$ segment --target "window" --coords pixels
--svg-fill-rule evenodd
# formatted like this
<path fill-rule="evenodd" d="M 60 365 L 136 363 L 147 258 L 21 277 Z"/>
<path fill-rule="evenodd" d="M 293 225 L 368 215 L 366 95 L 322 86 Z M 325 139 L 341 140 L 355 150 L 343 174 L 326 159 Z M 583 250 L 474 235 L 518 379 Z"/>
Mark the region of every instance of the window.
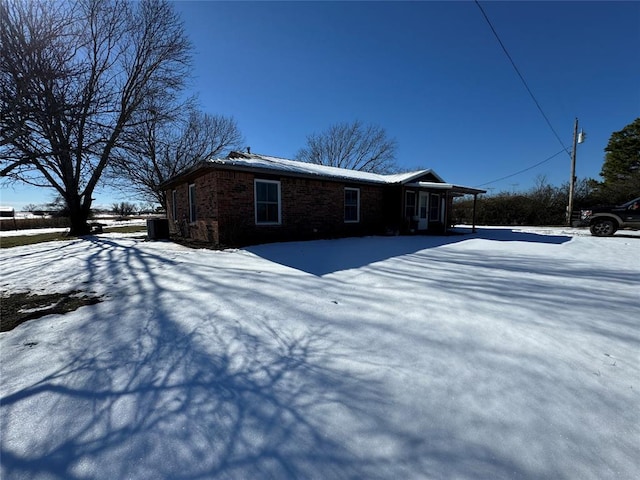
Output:
<path fill-rule="evenodd" d="M 255 180 L 254 184 L 255 196 L 255 218 L 256 224 L 276 225 L 281 223 L 281 194 L 280 190 L 281 186 L 279 181 L 265 180 Z"/>
<path fill-rule="evenodd" d="M 436 194 L 431 194 L 430 203 L 430 221 L 439 221 L 440 217 L 439 210 L 440 212 L 440 195 Z"/>
<path fill-rule="evenodd" d="M 360 220 L 359 216 L 360 210 L 360 190 L 357 188 L 345 188 L 344 194 L 345 196 L 344 206 L 345 210 L 345 223 L 356 223 Z"/>
<path fill-rule="evenodd" d="M 171 199 L 172 205 L 172 220 L 175 221 L 177 220 L 177 205 L 176 201 L 177 199 L 177 195 L 176 190 L 172 190 L 172 195 Z"/>
<path fill-rule="evenodd" d="M 426 220 L 427 220 L 428 216 L 428 194 L 423 192 L 420 192 L 419 199 L 419 219 Z"/>
<path fill-rule="evenodd" d="M 196 221 L 196 211 L 195 184 L 190 184 L 189 187 L 189 221 L 192 223 Z"/>
<path fill-rule="evenodd" d="M 405 198 L 405 217 L 410 219 L 416 215 L 416 193 L 412 191 L 407 191 Z"/>

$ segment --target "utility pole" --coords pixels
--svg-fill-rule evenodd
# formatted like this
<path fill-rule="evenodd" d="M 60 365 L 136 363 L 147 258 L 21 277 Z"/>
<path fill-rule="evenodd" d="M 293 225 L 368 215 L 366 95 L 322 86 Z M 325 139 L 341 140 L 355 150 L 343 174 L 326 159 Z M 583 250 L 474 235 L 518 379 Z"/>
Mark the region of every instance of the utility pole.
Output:
<path fill-rule="evenodd" d="M 566 215 L 566 222 L 568 226 L 571 226 L 571 219 L 573 208 L 573 203 L 575 180 L 576 156 L 577 145 L 578 141 L 578 118 L 576 118 L 574 123 L 573 140 L 571 158 L 571 173 L 569 185 L 569 194 L 567 210 Z"/>

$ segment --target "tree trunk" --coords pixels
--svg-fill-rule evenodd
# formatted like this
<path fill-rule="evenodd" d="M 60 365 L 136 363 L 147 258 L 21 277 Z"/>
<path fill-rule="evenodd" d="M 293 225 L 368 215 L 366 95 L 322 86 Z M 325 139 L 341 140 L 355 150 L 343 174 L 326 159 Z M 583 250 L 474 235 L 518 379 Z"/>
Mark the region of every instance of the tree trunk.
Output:
<path fill-rule="evenodd" d="M 81 236 L 89 234 L 91 229 L 88 224 L 88 220 L 90 209 L 85 207 L 82 203 L 79 196 L 75 196 L 72 198 L 67 200 L 67 204 L 69 211 L 70 227 L 69 236 Z"/>

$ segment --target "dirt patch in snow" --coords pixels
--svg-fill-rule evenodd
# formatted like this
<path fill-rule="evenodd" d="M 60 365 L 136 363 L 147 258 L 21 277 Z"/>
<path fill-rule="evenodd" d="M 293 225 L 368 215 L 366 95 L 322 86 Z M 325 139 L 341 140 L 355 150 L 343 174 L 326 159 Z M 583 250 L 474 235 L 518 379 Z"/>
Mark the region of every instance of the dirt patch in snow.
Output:
<path fill-rule="evenodd" d="M 64 314 L 75 310 L 82 306 L 95 304 L 101 302 L 102 298 L 80 291 L 71 291 L 73 292 L 45 294 L 33 294 L 29 292 L 16 293 L 7 295 L 3 294 L 0 298 L 0 332 L 9 331 L 26 321 L 52 314 Z"/>

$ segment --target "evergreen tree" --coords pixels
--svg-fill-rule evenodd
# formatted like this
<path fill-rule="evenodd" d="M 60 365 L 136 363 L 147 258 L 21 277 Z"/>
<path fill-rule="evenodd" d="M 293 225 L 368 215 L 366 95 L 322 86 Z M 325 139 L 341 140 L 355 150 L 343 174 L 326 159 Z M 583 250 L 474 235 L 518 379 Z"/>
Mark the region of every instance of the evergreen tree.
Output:
<path fill-rule="evenodd" d="M 605 160 L 600 174 L 604 179 L 600 186 L 603 194 L 611 203 L 618 203 L 640 196 L 640 117 L 619 131 L 612 134 L 605 150 Z"/>

